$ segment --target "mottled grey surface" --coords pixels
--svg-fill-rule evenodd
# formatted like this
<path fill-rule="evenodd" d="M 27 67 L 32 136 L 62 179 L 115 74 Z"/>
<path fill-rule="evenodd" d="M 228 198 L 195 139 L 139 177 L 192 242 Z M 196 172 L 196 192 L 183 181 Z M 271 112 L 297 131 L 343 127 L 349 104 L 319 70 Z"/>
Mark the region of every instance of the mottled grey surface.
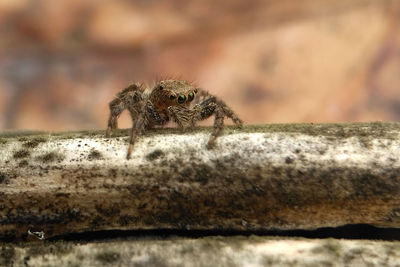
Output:
<path fill-rule="evenodd" d="M 90 243 L 56 242 L 48 243 L 44 242 L 24 243 L 16 245 L 3 244 L 0 251 L 0 265 L 13 266 L 72 266 L 399 266 L 400 260 L 400 242 L 373 241 L 361 240 L 357 241 L 352 240 L 318 239 L 313 240 L 249 236 L 223 237 L 216 236 L 196 239 L 178 238 L 159 239 L 149 238 L 95 242 Z"/>
<path fill-rule="evenodd" d="M 158 129 L 138 139 L 130 161 L 125 159 L 127 146 L 126 131 L 117 131 L 117 137 L 106 139 L 103 131 L 50 134 L 21 134 L 8 132 L 1 135 L 0 176 L 0 237 L 5 238 L 29 238 L 28 231 L 42 232 L 48 237 L 75 232 L 116 229 L 179 229 L 236 230 L 306 229 L 362 223 L 380 226 L 399 227 L 400 223 L 400 160 L 400 123 L 367 123 L 363 124 L 303 124 L 248 126 L 242 130 L 226 129 L 225 134 L 218 139 L 215 149 L 209 151 L 205 148 L 210 128 L 200 128 L 191 133 L 183 134 L 176 130 Z"/>

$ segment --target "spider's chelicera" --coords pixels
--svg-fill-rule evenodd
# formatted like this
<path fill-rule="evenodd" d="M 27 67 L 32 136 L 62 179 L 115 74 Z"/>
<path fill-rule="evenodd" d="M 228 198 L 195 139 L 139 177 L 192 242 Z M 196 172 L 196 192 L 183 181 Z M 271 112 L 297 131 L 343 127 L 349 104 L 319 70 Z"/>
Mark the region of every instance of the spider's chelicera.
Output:
<path fill-rule="evenodd" d="M 130 112 L 133 123 L 127 157 L 129 159 L 137 136 L 146 130 L 156 125 L 164 125 L 171 120 L 175 121 L 182 130 L 193 128 L 197 122 L 214 115 L 215 117 L 213 130 L 206 147 L 211 148 L 214 144 L 215 140 L 222 130 L 224 126 L 224 117 L 230 117 L 237 127 L 241 127 L 243 122 L 222 100 L 216 97 L 184 80 L 165 80 L 157 83 L 151 90 L 146 90 L 141 84 L 133 84 L 124 89 L 109 103 L 110 111 L 106 136 L 109 137 L 112 130 L 117 128 L 117 120 L 121 113 L 126 109 Z"/>

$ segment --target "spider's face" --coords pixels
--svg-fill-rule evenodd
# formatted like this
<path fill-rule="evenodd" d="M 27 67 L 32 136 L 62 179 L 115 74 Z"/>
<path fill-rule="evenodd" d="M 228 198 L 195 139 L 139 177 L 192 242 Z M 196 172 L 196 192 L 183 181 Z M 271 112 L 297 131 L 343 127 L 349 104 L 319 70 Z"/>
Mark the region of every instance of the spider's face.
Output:
<path fill-rule="evenodd" d="M 198 91 L 194 86 L 186 81 L 182 80 L 166 80 L 158 83 L 154 88 L 151 95 L 151 99 L 154 105 L 160 108 L 166 108 L 171 106 L 186 105 L 190 104 L 195 97 Z"/>

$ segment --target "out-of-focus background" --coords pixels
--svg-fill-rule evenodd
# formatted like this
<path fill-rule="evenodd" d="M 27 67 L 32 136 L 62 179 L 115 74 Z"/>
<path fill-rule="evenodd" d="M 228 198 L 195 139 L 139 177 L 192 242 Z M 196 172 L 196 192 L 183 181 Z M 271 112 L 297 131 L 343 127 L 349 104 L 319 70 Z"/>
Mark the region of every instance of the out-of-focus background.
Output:
<path fill-rule="evenodd" d="M 295 122 L 370 121 L 375 120 L 400 121 L 400 0 L 394 0 L 249 0 L 211 1 L 96 0 L 0 0 L 0 129 L 67 130 L 105 128 L 108 114 L 108 103 L 120 89 L 135 81 L 147 83 L 162 77 L 180 77 L 194 81 L 201 87 L 222 98 L 248 123 Z M 130 118 L 124 113 L 120 123 L 120 127 L 130 127 Z"/>

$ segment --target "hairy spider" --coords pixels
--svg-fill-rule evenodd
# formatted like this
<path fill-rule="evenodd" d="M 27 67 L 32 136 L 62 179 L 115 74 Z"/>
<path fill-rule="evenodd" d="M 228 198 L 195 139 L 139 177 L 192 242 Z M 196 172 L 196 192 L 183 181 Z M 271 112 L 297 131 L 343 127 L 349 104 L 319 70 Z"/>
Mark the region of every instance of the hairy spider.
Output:
<path fill-rule="evenodd" d="M 109 103 L 110 113 L 106 135 L 108 138 L 112 130 L 117 128 L 117 120 L 121 113 L 127 108 L 130 113 L 133 123 L 127 155 L 127 159 L 130 158 L 134 143 L 138 134 L 143 134 L 145 130 L 157 125 L 164 125 L 172 118 L 182 130 L 192 129 L 197 121 L 205 120 L 212 115 L 215 114 L 214 127 L 212 133 L 207 144 L 208 149 L 213 146 L 216 138 L 221 132 L 224 126 L 224 118 L 229 117 L 240 128 L 243 122 L 223 101 L 203 90 L 184 80 L 166 80 L 158 82 L 152 89 L 147 90 L 140 84 L 133 84 L 124 89 Z"/>

